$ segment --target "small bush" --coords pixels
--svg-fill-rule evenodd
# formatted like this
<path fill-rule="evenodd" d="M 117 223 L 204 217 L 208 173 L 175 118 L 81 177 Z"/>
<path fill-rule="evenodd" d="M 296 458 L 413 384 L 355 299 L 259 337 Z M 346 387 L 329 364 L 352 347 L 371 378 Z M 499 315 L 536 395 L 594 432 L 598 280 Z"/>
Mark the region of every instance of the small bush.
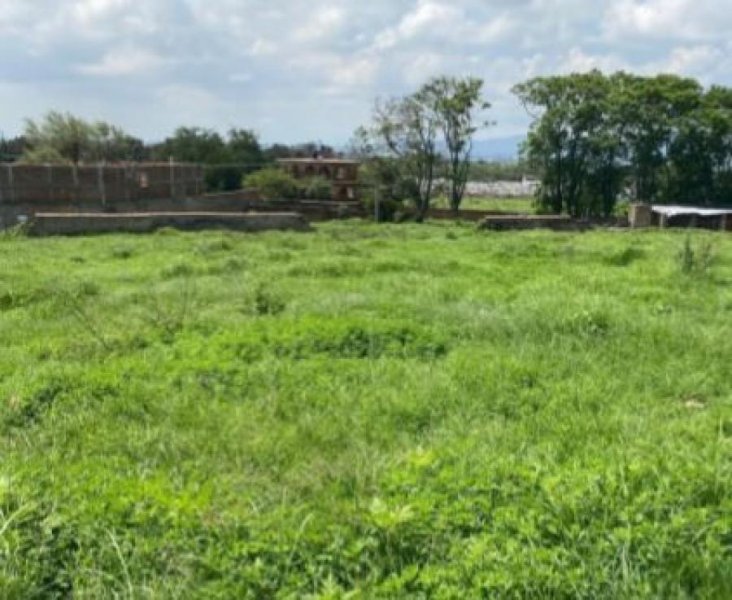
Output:
<path fill-rule="evenodd" d="M 278 200 L 295 198 L 298 194 L 298 185 L 296 180 L 289 174 L 277 168 L 266 168 L 251 174 L 244 178 L 243 185 L 246 188 L 255 188 L 264 200 Z"/>
<path fill-rule="evenodd" d="M 27 223 L 23 223 L 4 229 L 0 229 L 0 240 L 5 239 L 11 240 L 23 237 L 27 234 L 28 228 L 29 227 Z"/>
<path fill-rule="evenodd" d="M 373 217 L 379 222 L 399 222 L 403 220 L 401 216 L 405 214 L 405 207 L 403 202 L 391 199 L 381 199 L 378 204 L 377 208 L 375 199 L 371 196 L 367 196 L 364 200 L 365 207 L 368 215 Z"/>
<path fill-rule="evenodd" d="M 234 246 L 229 240 L 224 237 L 218 239 L 201 242 L 196 248 L 196 253 L 203 255 L 207 255 L 231 251 Z"/>
<path fill-rule="evenodd" d="M 331 183 L 326 179 L 322 177 L 312 177 L 311 179 L 305 180 L 301 186 L 302 193 L 305 198 L 317 200 L 331 199 L 333 194 Z"/>
<path fill-rule="evenodd" d="M 696 248 L 692 243 L 690 237 L 687 236 L 682 247 L 677 255 L 677 259 L 679 267 L 682 273 L 689 275 L 704 275 L 709 274 L 714 262 L 714 250 L 711 242 L 707 241 L 700 242 Z"/>
<path fill-rule="evenodd" d="M 613 209 L 613 215 L 617 217 L 629 217 L 630 204 L 629 200 L 619 200 L 615 205 Z"/>
<path fill-rule="evenodd" d="M 3 543 L 0 549 L 0 586 L 3 598 L 70 598 L 74 596 L 73 572 L 75 567 L 77 553 L 80 547 L 78 533 L 73 525 L 67 521 L 47 503 L 34 502 L 18 495 L 9 481 L 0 479 L 0 532 Z"/>
<path fill-rule="evenodd" d="M 112 258 L 120 260 L 126 260 L 130 258 L 134 255 L 134 248 L 127 246 L 117 246 L 111 249 L 111 254 Z"/>
<path fill-rule="evenodd" d="M 634 262 L 645 257 L 645 253 L 641 248 L 631 245 L 620 251 L 608 257 L 605 262 L 610 265 L 621 267 L 628 266 Z"/>
<path fill-rule="evenodd" d="M 255 313 L 259 315 L 277 315 L 282 313 L 286 307 L 285 301 L 276 293 L 264 286 L 260 286 L 256 288 L 253 298 L 252 306 Z"/>
<path fill-rule="evenodd" d="M 191 277 L 195 272 L 195 267 L 189 263 L 185 262 L 179 262 L 168 266 L 163 269 L 161 274 L 163 279 L 173 279 L 181 277 Z"/>

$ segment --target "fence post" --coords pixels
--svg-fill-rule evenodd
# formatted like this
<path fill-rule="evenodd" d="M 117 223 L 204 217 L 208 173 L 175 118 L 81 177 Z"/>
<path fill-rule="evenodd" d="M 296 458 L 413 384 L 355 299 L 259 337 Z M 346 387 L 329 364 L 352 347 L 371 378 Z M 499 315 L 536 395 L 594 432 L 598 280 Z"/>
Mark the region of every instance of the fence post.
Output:
<path fill-rule="evenodd" d="M 106 208 L 106 192 L 104 179 L 104 175 L 103 164 L 99 163 L 97 167 L 98 182 L 99 190 L 101 197 L 101 203 L 103 208 Z"/>
<path fill-rule="evenodd" d="M 53 203 L 53 186 L 52 171 L 52 167 L 50 164 L 46 164 L 47 180 L 47 199 L 50 205 Z"/>
<path fill-rule="evenodd" d="M 8 166 L 9 189 L 10 199 L 11 203 L 15 203 L 16 199 L 14 180 L 14 174 L 13 165 L 11 162 Z"/>
<path fill-rule="evenodd" d="M 171 200 L 175 200 L 175 180 L 174 165 L 173 158 L 172 155 L 169 159 L 170 189 L 170 196 Z"/>
<path fill-rule="evenodd" d="M 73 191 L 73 202 L 78 205 L 80 201 L 78 171 L 78 167 L 76 163 L 73 163 L 71 169 L 72 167 Z"/>

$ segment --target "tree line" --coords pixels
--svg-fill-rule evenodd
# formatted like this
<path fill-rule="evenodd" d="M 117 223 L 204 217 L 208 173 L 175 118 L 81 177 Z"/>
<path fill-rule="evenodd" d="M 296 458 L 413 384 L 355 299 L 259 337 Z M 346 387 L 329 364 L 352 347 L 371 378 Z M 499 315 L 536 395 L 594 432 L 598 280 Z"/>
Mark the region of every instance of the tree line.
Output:
<path fill-rule="evenodd" d="M 148 143 L 127 133 L 121 128 L 103 121 L 90 122 L 70 114 L 52 111 L 39 120 L 27 120 L 23 135 L 10 139 L 0 139 L 0 162 L 19 161 L 32 164 L 82 164 L 126 162 L 163 161 L 191 162 L 205 165 L 206 188 L 211 191 L 226 191 L 240 188 L 245 175 L 272 164 L 279 158 L 304 158 L 316 154 L 327 157 L 337 154 L 332 147 L 313 142 L 295 145 L 275 144 L 266 147 L 261 144 L 256 133 L 248 129 L 232 128 L 224 135 L 210 129 L 199 127 L 179 127 L 171 136 L 158 143 Z"/>
<path fill-rule="evenodd" d="M 603 216 L 612 215 L 621 200 L 667 204 L 732 205 L 732 89 L 720 86 L 705 88 L 695 79 L 666 74 L 648 77 L 621 72 L 608 75 L 596 70 L 587 73 L 533 78 L 512 88 L 532 119 L 517 168 L 540 179 L 536 200 L 542 211 L 580 216 Z M 469 160 L 473 134 L 490 123 L 481 119 L 489 104 L 481 98 L 481 80 L 436 78 L 411 95 L 375 104 L 371 123 L 357 132 L 355 147 L 367 160 L 367 173 L 390 199 L 412 198 L 419 217 L 426 215 L 438 178 L 447 181 L 450 204 L 457 213 L 468 177 L 485 178 L 486 167 Z"/>
<path fill-rule="evenodd" d="M 705 88 L 696 80 L 672 75 L 642 76 L 621 72 L 608 75 L 596 70 L 588 73 L 533 78 L 512 88 L 514 93 L 533 119 L 518 163 L 504 167 L 472 161 L 473 139 L 477 132 L 493 124 L 485 117 L 491 105 L 483 98 L 483 80 L 471 77 L 434 77 L 406 96 L 376 101 L 370 122 L 356 130 L 349 153 L 363 160 L 362 182 L 382 203 L 412 201 L 419 220 L 425 217 L 438 190 L 445 193 L 455 214 L 459 211 L 469 178 L 516 177 L 527 172 L 541 180 L 536 200 L 543 211 L 581 216 L 611 215 L 620 200 L 707 205 L 732 205 L 732 89 L 720 86 Z M 173 160 L 205 164 L 208 190 L 238 189 L 250 174 L 284 157 L 336 156 L 334 149 L 311 143 L 295 146 L 277 144 L 264 148 L 252 130 L 232 129 L 225 135 L 201 127 L 182 127 L 162 142 L 150 145 L 105 122 L 90 123 L 68 114 L 52 112 L 39 122 L 28 121 L 22 138 L 0 141 L 0 161 L 20 152 L 23 161 L 78 163 L 104 161 Z M 292 193 L 294 183 L 270 171 L 259 177 L 277 194 Z M 319 194 L 325 182 L 314 182 L 311 194 Z"/>
<path fill-rule="evenodd" d="M 622 72 L 606 75 L 596 70 L 588 73 L 535 78 L 514 87 L 514 92 L 534 118 L 523 149 L 525 158 L 542 174 L 538 202 L 550 212 L 565 212 L 574 216 L 611 214 L 620 199 L 667 204 L 723 205 L 732 203 L 732 89 L 716 86 L 705 89 L 697 80 L 671 75 L 645 77 Z"/>

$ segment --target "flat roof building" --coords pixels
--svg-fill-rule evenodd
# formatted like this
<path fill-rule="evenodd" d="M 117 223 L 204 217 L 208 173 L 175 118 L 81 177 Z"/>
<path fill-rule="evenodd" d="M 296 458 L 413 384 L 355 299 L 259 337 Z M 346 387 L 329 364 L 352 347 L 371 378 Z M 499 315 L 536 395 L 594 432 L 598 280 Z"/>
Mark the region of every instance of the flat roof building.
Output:
<path fill-rule="evenodd" d="M 332 159 L 315 157 L 306 159 L 301 158 L 285 159 L 280 159 L 276 162 L 297 179 L 305 179 L 315 177 L 322 177 L 331 183 L 332 199 L 338 201 L 354 201 L 358 199 L 358 173 L 360 162 L 352 160 Z"/>

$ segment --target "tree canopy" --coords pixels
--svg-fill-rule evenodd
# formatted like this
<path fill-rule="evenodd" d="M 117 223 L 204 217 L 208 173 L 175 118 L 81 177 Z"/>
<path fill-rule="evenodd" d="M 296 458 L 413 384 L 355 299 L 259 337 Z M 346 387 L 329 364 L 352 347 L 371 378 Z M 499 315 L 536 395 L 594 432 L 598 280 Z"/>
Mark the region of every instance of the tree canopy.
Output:
<path fill-rule="evenodd" d="M 640 201 L 664 203 L 722 204 L 729 201 L 732 181 L 732 90 L 716 87 L 706 90 L 695 80 L 672 75 L 645 77 L 619 72 L 608 76 L 596 70 L 588 73 L 535 78 L 514 87 L 514 92 L 534 118 L 523 150 L 525 158 L 543 173 L 539 201 L 547 209 L 576 215 L 611 214 L 618 199 L 623 196 Z"/>
<path fill-rule="evenodd" d="M 248 173 L 259 168 L 265 161 L 265 157 L 256 134 L 252 130 L 240 129 L 231 129 L 225 138 L 214 130 L 198 127 L 181 127 L 169 138 L 154 148 L 153 155 L 160 160 L 170 160 L 202 164 L 206 166 L 206 184 L 208 189 L 224 191 L 237 189 L 241 186 L 242 178 Z"/>
<path fill-rule="evenodd" d="M 470 168 L 473 136 L 480 127 L 487 124 L 478 121 L 479 114 L 490 106 L 482 97 L 482 80 L 470 77 L 464 78 L 436 77 L 427 82 L 413 94 L 385 101 L 376 101 L 370 125 L 357 129 L 354 142 L 356 152 L 376 165 L 369 172 L 383 177 L 383 183 L 407 193 L 417 206 L 417 219 L 423 219 L 429 209 L 436 177 L 442 172 L 448 182 L 451 207 L 457 212 L 462 200 Z"/>
<path fill-rule="evenodd" d="M 118 127 L 102 121 L 89 122 L 70 114 L 52 111 L 39 121 L 27 120 L 25 130 L 25 149 L 22 159 L 27 162 L 69 163 L 74 164 L 108 161 L 138 160 L 144 148 L 143 142 L 129 135 Z"/>

